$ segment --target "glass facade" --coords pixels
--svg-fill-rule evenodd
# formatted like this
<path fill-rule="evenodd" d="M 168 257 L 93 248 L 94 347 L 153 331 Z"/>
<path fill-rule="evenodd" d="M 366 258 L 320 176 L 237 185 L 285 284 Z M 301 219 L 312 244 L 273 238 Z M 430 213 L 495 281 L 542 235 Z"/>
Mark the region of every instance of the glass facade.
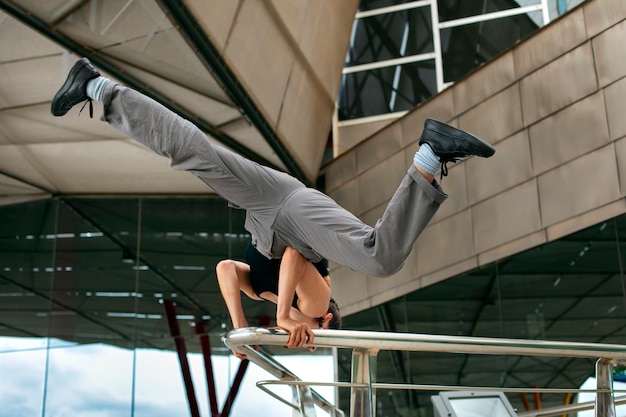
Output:
<path fill-rule="evenodd" d="M 4 384 L 14 389 L 0 389 L 1 415 L 13 416 L 52 415 L 184 415 L 188 408 L 179 366 L 164 315 L 163 299 L 176 300 L 183 334 L 189 338 L 190 350 L 199 352 L 191 323 L 202 322 L 213 332 L 222 327 L 227 317 L 211 317 L 211 297 L 216 297 L 212 272 L 215 262 L 207 253 L 226 257 L 230 248 L 241 251 L 247 235 L 229 230 L 229 215 L 239 226 L 241 217 L 222 208 L 225 202 L 212 200 L 143 200 L 131 199 L 69 200 L 54 199 L 0 208 L 0 297 L 3 313 L 0 322 L 0 370 Z M 197 377 L 199 392 L 206 392 L 206 381 Z"/>
<path fill-rule="evenodd" d="M 362 0 L 353 27 L 350 45 L 347 55 L 338 102 L 338 120 L 343 121 L 404 112 L 423 102 L 473 70 L 501 53 L 520 40 L 581 2 L 581 0 L 565 2 L 535 0 L 441 1 L 414 1 Z"/>
<path fill-rule="evenodd" d="M 240 363 L 224 346 L 221 338 L 231 327 L 214 274 L 215 263 L 224 258 L 241 258 L 250 236 L 243 230 L 244 211 L 227 208 L 226 202 L 220 199 L 60 199 L 55 199 L 0 207 L 0 309 L 0 416 L 153 416 L 191 415 L 175 341 L 168 324 L 164 301 L 175 301 L 176 319 L 186 346 L 196 398 L 202 415 L 210 415 L 205 363 L 195 325 L 201 322 L 210 338 L 218 404 L 221 411 Z M 258 415 L 258 406 L 284 415 L 291 409 L 254 387 L 257 381 L 270 378 L 268 373 L 249 366 L 240 391 L 244 400 L 235 402 L 232 415 Z M 333 357 L 322 351 L 299 362 L 296 355 L 290 362 L 294 372 L 305 373 L 322 369 L 327 380 L 333 380 Z M 276 311 L 269 304 L 243 300 L 249 323 L 258 323 L 261 317 L 273 317 Z M 324 395 L 332 400 L 333 392 L 331 388 Z"/>

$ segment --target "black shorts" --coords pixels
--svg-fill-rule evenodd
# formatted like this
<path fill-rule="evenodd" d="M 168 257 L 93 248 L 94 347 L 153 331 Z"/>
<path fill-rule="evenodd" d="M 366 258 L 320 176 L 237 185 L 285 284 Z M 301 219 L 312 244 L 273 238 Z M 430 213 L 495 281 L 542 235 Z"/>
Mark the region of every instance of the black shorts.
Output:
<path fill-rule="evenodd" d="M 268 291 L 278 295 L 278 284 L 280 263 L 281 259 L 268 259 L 259 252 L 249 243 L 245 251 L 245 261 L 250 267 L 250 283 L 255 294 L 260 297 L 261 293 Z M 321 278 L 329 274 L 327 261 L 324 259 L 321 261 L 313 264 L 319 272 Z M 294 299 L 292 306 L 297 307 L 297 297 L 294 293 Z"/>

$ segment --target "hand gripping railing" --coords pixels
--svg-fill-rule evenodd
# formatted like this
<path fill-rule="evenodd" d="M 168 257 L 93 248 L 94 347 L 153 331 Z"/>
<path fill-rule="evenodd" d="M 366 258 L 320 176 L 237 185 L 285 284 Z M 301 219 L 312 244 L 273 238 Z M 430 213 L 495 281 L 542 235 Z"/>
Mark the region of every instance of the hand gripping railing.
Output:
<path fill-rule="evenodd" d="M 596 417 L 615 417 L 615 411 L 612 386 L 613 382 L 612 375 L 613 365 L 617 362 L 626 360 L 626 346 L 620 345 L 571 342 L 433 335 L 381 332 L 315 329 L 314 346 L 321 347 L 353 348 L 351 376 L 351 416 L 368 417 L 375 417 L 375 389 L 380 387 L 391 388 L 391 384 L 375 384 L 376 356 L 380 350 L 391 350 L 477 354 L 538 356 L 549 356 L 597 359 L 596 366 L 597 390 L 595 405 Z M 312 395 L 307 385 L 273 359 L 254 350 L 250 346 L 261 345 L 273 345 L 286 346 L 289 335 L 281 329 L 267 328 L 243 328 L 230 331 L 225 337 L 224 342 L 230 349 L 247 355 L 249 359 L 282 381 L 288 381 L 299 393 L 299 409 L 302 416 L 315 416 L 313 403 L 322 407 L 333 416 L 342 413 L 318 395 Z M 415 385 L 395 384 L 404 389 L 415 389 Z M 344 385 L 339 382 L 333 385 Z"/>

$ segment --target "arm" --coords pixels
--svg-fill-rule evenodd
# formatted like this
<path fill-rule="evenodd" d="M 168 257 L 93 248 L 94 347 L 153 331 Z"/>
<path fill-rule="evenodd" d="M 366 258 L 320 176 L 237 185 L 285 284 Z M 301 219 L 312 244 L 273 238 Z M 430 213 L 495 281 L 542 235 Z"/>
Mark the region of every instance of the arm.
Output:
<path fill-rule="evenodd" d="M 294 307 L 290 307 L 289 317 L 293 320 L 301 322 L 305 322 L 311 319 L 310 317 L 305 315 L 300 311 Z M 271 302 L 277 305 L 278 303 L 278 297 L 276 294 L 269 292 L 265 292 L 261 295 L 263 295 L 263 299 Z"/>
<path fill-rule="evenodd" d="M 306 343 L 312 343 L 314 339 L 314 334 L 308 324 L 302 321 L 296 320 L 290 317 L 291 305 L 296 289 L 303 275 L 308 261 L 298 252 L 294 249 L 288 247 L 283 254 L 279 272 L 277 307 L 276 319 L 277 325 L 285 330 L 289 333 L 289 337 L 287 347 L 292 348 L 297 347 L 301 347 Z"/>

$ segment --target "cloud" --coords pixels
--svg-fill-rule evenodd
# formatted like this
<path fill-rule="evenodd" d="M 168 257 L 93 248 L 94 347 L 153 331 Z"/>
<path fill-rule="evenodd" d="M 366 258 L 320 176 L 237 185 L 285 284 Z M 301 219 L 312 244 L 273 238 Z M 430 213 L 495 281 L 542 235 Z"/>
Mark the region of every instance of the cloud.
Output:
<path fill-rule="evenodd" d="M 58 347 L 49 350 L 46 376 L 46 344 L 44 339 L 14 338 L 0 338 L 0 417 L 22 417 L 40 415 L 45 405 L 45 416 L 58 417 L 72 416 L 101 417 L 129 415 L 134 402 L 134 417 L 168 417 L 172 415 L 189 415 L 189 409 L 176 352 L 144 349 L 134 351 L 105 345 L 76 345 L 54 341 Z M 292 409 L 258 389 L 255 384 L 259 380 L 275 380 L 269 374 L 255 365 L 250 364 L 231 413 L 233 417 L 254 415 L 259 417 L 291 414 Z M 332 357 L 322 355 L 281 356 L 278 360 L 303 379 L 331 382 L 334 374 Z M 215 355 L 212 360 L 215 376 L 218 403 L 220 411 L 240 362 L 233 356 Z M 199 354 L 189 354 L 195 390 L 202 416 L 210 416 L 203 360 Z M 328 399 L 333 400 L 333 389 L 325 387 L 314 388 Z M 286 399 L 291 400 L 290 388 L 272 387 L 273 392 L 281 392 Z M 135 390 L 131 384 L 135 377 Z M 44 401 L 44 389 L 47 385 Z"/>

